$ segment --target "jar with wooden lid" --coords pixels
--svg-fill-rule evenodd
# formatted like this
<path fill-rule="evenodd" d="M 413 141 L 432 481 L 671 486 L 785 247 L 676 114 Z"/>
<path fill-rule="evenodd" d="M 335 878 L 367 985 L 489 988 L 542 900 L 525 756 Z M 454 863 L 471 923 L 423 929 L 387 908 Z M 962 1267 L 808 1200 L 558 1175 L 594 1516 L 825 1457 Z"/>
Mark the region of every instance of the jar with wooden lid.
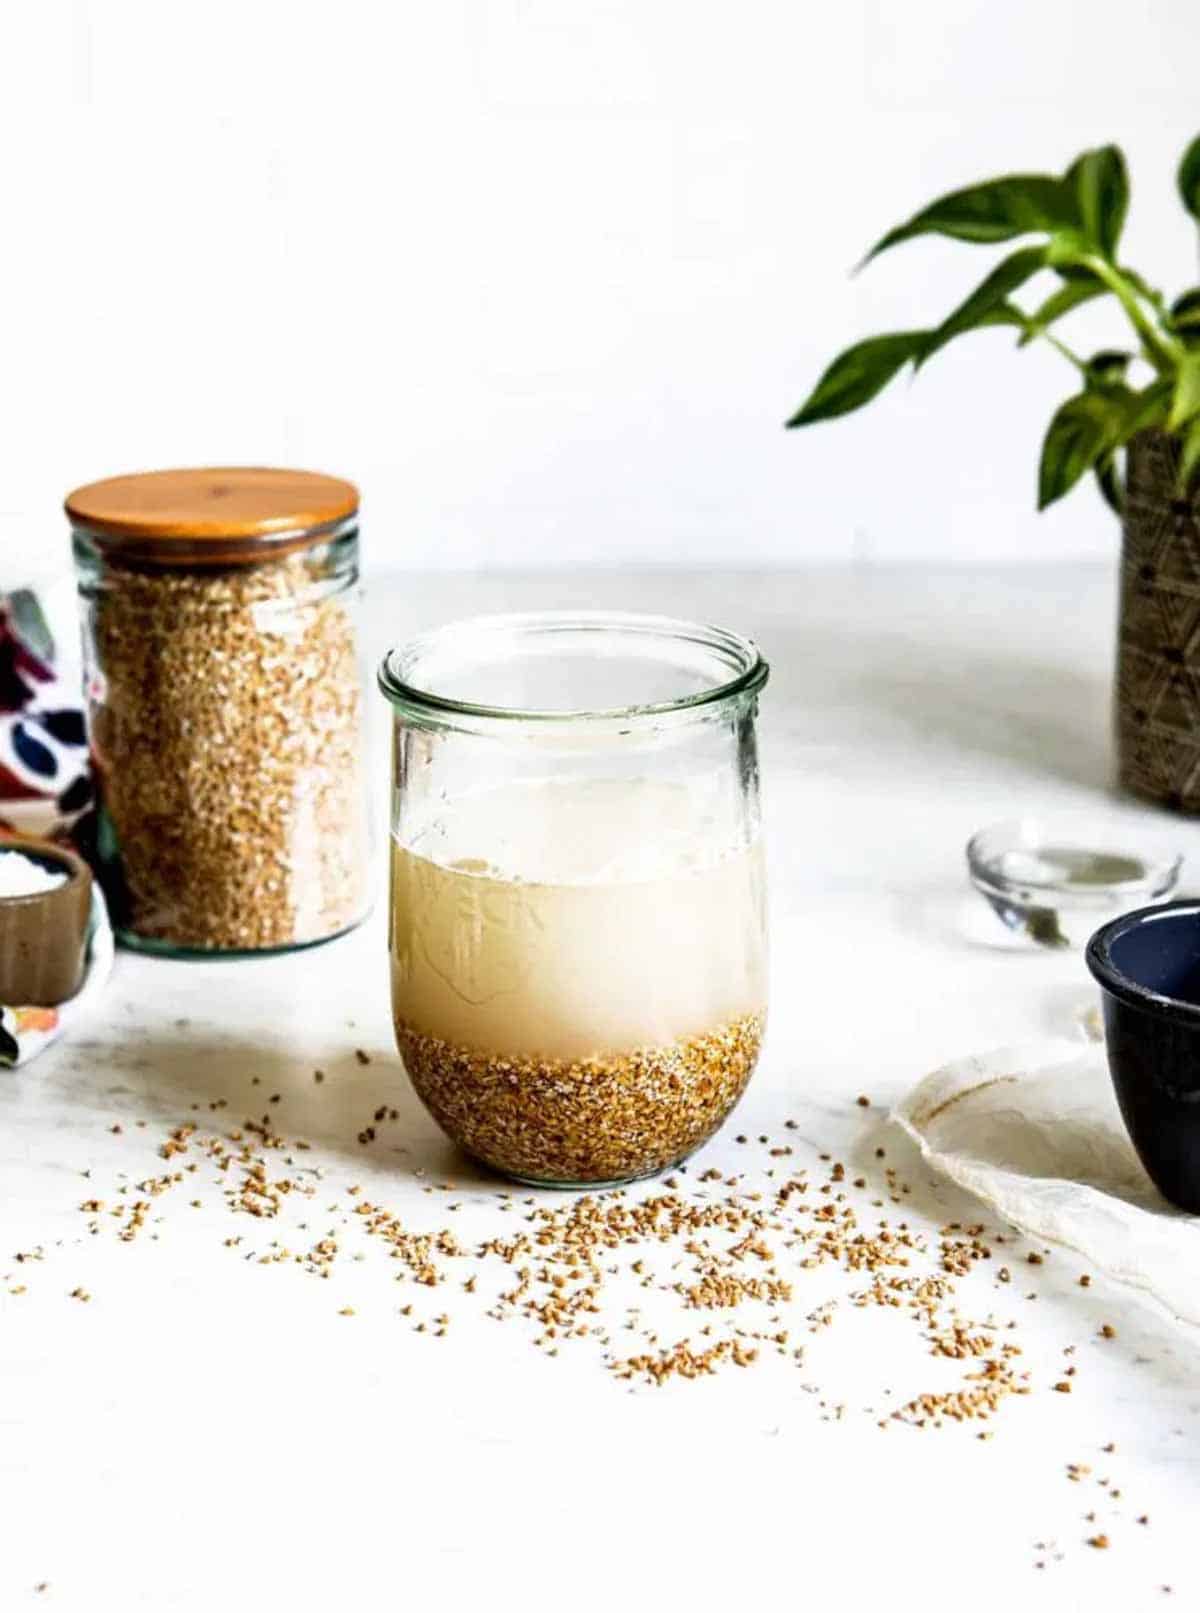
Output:
<path fill-rule="evenodd" d="M 358 491 L 348 482 L 314 473 L 262 468 L 167 470 L 116 477 L 79 488 L 67 497 L 83 616 L 88 728 L 99 802 L 95 858 L 121 940 L 138 949 L 170 954 L 259 953 L 324 941 L 358 924 L 367 910 L 368 836 L 363 757 L 363 680 L 357 645 Z"/>

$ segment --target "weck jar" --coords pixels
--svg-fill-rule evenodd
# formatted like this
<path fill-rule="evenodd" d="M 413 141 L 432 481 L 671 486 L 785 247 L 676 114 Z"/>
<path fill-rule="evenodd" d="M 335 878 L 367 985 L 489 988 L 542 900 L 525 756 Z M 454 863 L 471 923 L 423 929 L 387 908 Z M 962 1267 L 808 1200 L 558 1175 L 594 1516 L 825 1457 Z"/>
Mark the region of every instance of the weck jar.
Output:
<path fill-rule="evenodd" d="M 93 854 L 120 938 L 131 947 L 173 955 L 262 953 L 323 941 L 359 923 L 368 906 L 368 835 L 363 754 L 364 683 L 356 638 L 358 583 L 358 493 L 348 481 L 307 472 L 261 468 L 207 468 L 124 475 L 79 488 L 67 497 L 83 616 L 87 721 L 98 799 Z"/>
<path fill-rule="evenodd" d="M 412 1085 L 444 1132 L 479 1161 L 523 1182 L 560 1186 L 611 1185 L 656 1173 L 686 1158 L 718 1128 L 743 1092 L 758 1059 L 767 1005 L 766 916 L 755 719 L 768 668 L 753 644 L 726 631 L 659 617 L 600 613 L 546 613 L 478 619 L 433 632 L 384 658 L 379 681 L 393 711 L 390 942 L 393 1015 L 398 1046 Z"/>

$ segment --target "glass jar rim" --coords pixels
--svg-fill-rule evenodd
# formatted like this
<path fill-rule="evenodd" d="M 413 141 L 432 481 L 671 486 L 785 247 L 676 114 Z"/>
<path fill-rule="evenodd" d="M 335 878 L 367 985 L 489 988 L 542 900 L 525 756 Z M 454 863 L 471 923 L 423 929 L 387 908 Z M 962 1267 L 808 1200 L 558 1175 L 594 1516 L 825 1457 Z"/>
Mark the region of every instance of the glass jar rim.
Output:
<path fill-rule="evenodd" d="M 464 719 L 483 724 L 525 722 L 542 726 L 620 723 L 623 727 L 706 713 L 714 706 L 755 694 L 766 683 L 770 669 L 754 641 L 722 628 L 673 617 L 646 613 L 588 610 L 580 611 L 544 611 L 484 615 L 444 624 L 387 652 L 378 670 L 379 687 L 394 709 L 418 721 Z M 420 686 L 414 676 L 421 663 L 459 638 L 486 636 L 497 643 L 557 634 L 602 634 L 606 632 L 691 646 L 711 652 L 715 662 L 723 662 L 731 676 L 672 699 L 590 708 L 556 708 L 491 704 L 451 697 Z"/>

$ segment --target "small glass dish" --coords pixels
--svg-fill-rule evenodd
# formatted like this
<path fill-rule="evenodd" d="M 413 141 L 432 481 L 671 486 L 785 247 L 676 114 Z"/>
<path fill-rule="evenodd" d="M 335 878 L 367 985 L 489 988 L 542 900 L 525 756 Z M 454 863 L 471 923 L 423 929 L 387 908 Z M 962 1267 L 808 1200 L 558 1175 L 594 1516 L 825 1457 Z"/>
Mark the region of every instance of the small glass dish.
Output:
<path fill-rule="evenodd" d="M 1051 948 L 1081 947 L 1098 926 L 1117 914 L 1169 899 L 1178 884 L 1183 858 L 1178 849 L 1155 834 L 1121 824 L 1083 820 L 1024 817 L 994 824 L 976 833 L 965 848 L 970 880 L 1005 926 L 1036 945 Z"/>

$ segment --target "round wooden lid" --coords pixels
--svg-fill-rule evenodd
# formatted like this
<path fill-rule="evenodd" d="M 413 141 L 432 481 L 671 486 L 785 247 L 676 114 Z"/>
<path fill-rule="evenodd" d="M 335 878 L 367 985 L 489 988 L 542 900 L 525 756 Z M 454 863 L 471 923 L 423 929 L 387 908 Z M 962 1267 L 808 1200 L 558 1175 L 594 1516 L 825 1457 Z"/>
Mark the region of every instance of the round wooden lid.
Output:
<path fill-rule="evenodd" d="M 359 501 L 358 489 L 348 481 L 313 472 L 263 467 L 213 467 L 137 473 L 110 478 L 75 489 L 64 501 L 71 524 L 93 536 L 102 547 L 125 556 L 166 564 L 224 564 L 249 562 L 320 541 L 333 528 L 356 513 Z"/>

